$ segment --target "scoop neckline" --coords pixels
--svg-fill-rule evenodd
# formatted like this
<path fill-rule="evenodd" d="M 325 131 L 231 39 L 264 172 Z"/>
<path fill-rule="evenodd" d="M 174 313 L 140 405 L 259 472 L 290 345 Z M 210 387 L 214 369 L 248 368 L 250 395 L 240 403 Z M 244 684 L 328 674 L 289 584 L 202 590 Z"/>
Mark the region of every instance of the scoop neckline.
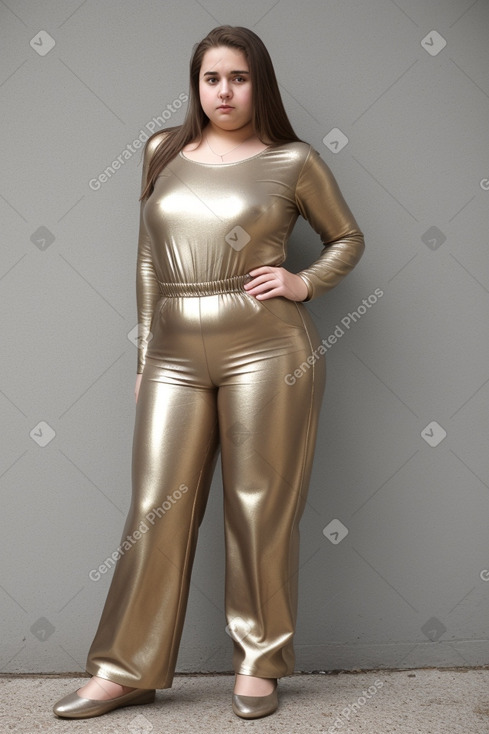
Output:
<path fill-rule="evenodd" d="M 209 163 L 198 161 L 191 159 L 184 155 L 182 150 L 179 151 L 179 156 L 185 160 L 198 165 L 214 167 L 217 168 L 235 165 L 249 161 L 259 157 L 264 154 L 272 148 L 271 144 L 258 153 L 252 156 L 236 161 L 225 163 Z"/>

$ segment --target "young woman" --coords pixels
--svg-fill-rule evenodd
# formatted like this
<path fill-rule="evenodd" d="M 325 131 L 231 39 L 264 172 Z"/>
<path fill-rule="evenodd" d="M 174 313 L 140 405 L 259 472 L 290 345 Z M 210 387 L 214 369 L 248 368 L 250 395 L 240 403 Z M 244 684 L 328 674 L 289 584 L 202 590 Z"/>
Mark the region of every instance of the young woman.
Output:
<path fill-rule="evenodd" d="M 277 709 L 277 679 L 294 673 L 293 637 L 296 626 L 299 526 L 307 494 L 325 380 L 325 366 L 319 336 L 303 302 L 317 297 L 337 285 L 359 261 L 364 249 L 363 236 L 330 170 L 314 148 L 296 136 L 284 110 L 270 56 L 261 40 L 247 28 L 224 26 L 213 29 L 196 47 L 191 60 L 189 108 L 183 125 L 156 133 L 147 142 L 144 154 L 136 285 L 140 336 L 135 394 L 136 406 L 132 462 L 133 495 L 112 582 L 86 667 L 93 678 L 53 706 L 56 715 L 73 719 L 97 716 L 119 707 L 153 702 L 156 689 L 172 685 L 186 609 L 193 559 L 217 456 L 221 450 L 226 550 L 225 605 L 227 629 L 233 641 L 233 667 L 236 674 L 232 710 L 243 719 L 271 715 Z M 300 214 L 321 237 L 323 248 L 317 260 L 297 274 L 283 268 L 288 238 Z"/>

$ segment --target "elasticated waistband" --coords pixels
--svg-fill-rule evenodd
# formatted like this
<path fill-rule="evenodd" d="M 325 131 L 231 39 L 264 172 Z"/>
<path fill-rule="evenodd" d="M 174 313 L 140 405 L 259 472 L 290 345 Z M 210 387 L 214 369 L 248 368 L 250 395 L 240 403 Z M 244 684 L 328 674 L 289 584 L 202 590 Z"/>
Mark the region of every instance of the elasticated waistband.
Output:
<path fill-rule="evenodd" d="M 183 296 L 187 297 L 196 296 L 204 296 L 236 291 L 243 291 L 243 285 L 253 278 L 248 274 L 244 275 L 239 275 L 220 280 L 192 283 L 166 283 L 159 281 L 160 290 L 163 296 L 178 297 Z"/>

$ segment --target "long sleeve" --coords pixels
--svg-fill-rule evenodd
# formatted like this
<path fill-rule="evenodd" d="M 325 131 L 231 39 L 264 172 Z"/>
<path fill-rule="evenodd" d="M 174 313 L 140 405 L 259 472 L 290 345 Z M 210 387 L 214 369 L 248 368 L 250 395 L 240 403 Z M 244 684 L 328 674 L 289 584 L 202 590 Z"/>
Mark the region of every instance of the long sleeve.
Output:
<path fill-rule="evenodd" d="M 297 182 L 296 191 L 296 204 L 301 214 L 320 236 L 324 247 L 318 259 L 309 267 L 297 273 L 308 285 L 308 295 L 306 301 L 313 299 L 336 286 L 355 266 L 363 254 L 365 247 L 363 234 L 344 199 L 337 183 L 331 171 L 315 149 L 311 147 Z"/>
<path fill-rule="evenodd" d="M 144 222 L 143 215 L 145 200 L 141 200 L 140 212 L 136 278 L 136 292 L 138 323 L 138 346 L 137 373 L 142 373 L 144 367 L 151 322 L 156 303 L 161 295 L 152 259 L 151 240 Z M 153 153 L 160 141 L 160 136 L 156 136 L 147 143 L 144 150 L 141 191 L 145 188 L 147 171 Z"/>

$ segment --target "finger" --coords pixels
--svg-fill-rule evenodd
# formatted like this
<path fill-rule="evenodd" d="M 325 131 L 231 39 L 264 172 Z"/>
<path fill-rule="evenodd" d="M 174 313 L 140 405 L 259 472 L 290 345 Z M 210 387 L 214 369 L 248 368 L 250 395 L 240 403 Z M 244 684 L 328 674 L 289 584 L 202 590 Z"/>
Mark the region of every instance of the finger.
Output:
<path fill-rule="evenodd" d="M 279 287 L 275 287 L 270 289 L 259 292 L 253 295 L 258 299 L 265 297 L 271 297 L 284 296 L 283 289 Z"/>
<path fill-rule="evenodd" d="M 263 266 L 254 269 L 248 272 L 253 277 L 264 274 L 268 273 L 272 273 L 277 269 L 271 266 Z"/>
<path fill-rule="evenodd" d="M 271 274 L 264 274 L 266 275 L 257 276 L 250 282 L 244 284 L 244 288 L 249 292 L 249 291 L 257 286 L 271 282 L 276 281 L 275 275 Z"/>
<path fill-rule="evenodd" d="M 247 293 L 252 293 L 257 287 L 265 286 L 265 288 L 269 288 L 277 284 L 277 280 L 269 276 L 268 277 L 264 276 L 260 276 L 259 278 L 255 278 L 251 283 L 246 283 L 244 287 Z"/>
<path fill-rule="evenodd" d="M 276 290 L 276 289 L 281 287 L 281 283 L 275 280 L 268 280 L 260 284 L 257 284 L 252 288 L 246 291 L 252 295 L 254 295 L 272 290 Z"/>
<path fill-rule="evenodd" d="M 272 290 L 264 291 L 266 292 L 256 294 L 256 299 L 259 300 L 263 300 L 283 295 L 281 289 L 277 288 L 273 288 Z"/>

